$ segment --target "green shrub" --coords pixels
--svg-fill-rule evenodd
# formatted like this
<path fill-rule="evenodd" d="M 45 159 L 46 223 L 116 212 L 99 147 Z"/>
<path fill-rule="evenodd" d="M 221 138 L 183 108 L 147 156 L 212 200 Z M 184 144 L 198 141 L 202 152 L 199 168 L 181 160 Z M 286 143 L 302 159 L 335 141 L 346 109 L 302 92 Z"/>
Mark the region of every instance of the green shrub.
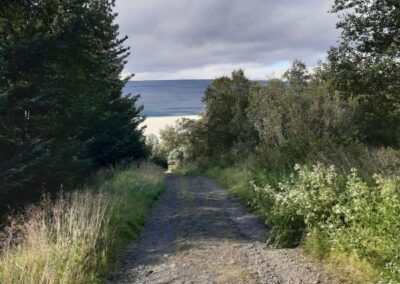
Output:
<path fill-rule="evenodd" d="M 267 221 L 272 227 L 270 240 L 276 245 L 285 246 L 293 246 L 299 244 L 303 238 L 315 238 L 311 242 L 316 253 L 322 255 L 329 251 L 328 248 L 356 255 L 360 260 L 365 260 L 382 272 L 381 279 L 389 281 L 400 281 L 400 264 L 399 260 L 400 250 L 400 213 L 400 176 L 383 177 L 378 175 L 373 176 L 374 183 L 368 183 L 362 180 L 355 169 L 347 176 L 340 174 L 333 166 L 327 167 L 318 164 L 311 168 L 307 166 L 295 166 L 296 172 L 287 179 L 276 186 L 267 185 L 262 188 L 254 184 L 253 193 L 253 204 L 257 210 L 264 210 Z M 326 243 L 322 245 L 321 239 Z"/>
<path fill-rule="evenodd" d="M 168 167 L 168 163 L 166 151 L 163 148 L 157 136 L 153 134 L 149 134 L 151 135 L 146 136 L 146 145 L 149 150 L 150 154 L 150 161 L 155 164 L 163 168 L 167 169 Z"/>

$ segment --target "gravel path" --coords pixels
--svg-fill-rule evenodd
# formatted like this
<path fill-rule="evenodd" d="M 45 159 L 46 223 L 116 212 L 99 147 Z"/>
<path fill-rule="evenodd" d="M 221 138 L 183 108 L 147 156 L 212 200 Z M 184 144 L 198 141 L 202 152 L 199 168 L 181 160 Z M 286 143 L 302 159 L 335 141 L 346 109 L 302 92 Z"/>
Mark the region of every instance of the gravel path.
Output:
<path fill-rule="evenodd" d="M 264 224 L 254 216 L 246 212 L 242 205 L 225 190 L 219 187 L 209 179 L 204 177 L 183 177 L 170 175 L 167 180 L 167 190 L 158 202 L 152 213 L 144 230 L 137 240 L 127 247 L 116 270 L 110 276 L 107 283 L 248 283 L 339 283 L 323 273 L 322 269 L 316 264 L 312 262 L 299 249 L 270 249 L 264 243 L 266 229 Z"/>

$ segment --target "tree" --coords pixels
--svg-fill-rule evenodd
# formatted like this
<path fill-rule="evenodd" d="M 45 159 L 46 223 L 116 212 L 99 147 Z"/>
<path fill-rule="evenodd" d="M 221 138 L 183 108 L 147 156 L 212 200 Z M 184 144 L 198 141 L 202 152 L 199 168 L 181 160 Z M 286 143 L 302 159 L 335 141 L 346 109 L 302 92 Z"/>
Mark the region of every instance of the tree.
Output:
<path fill-rule="evenodd" d="M 168 126 L 160 131 L 161 144 L 158 151 L 159 155 L 167 159 L 169 165 L 173 167 L 177 167 L 195 159 L 203 154 L 199 151 L 199 147 L 202 147 L 202 143 L 197 134 L 200 129 L 199 121 L 183 118 L 176 122 L 173 126 Z"/>
<path fill-rule="evenodd" d="M 330 67 L 334 73 L 334 85 L 343 97 L 356 104 L 357 112 L 357 122 L 360 132 L 361 138 L 370 143 L 380 145 L 399 146 L 400 140 L 400 42 L 399 34 L 400 26 L 400 2 L 396 0 L 370 0 L 366 1 L 352 0 L 336 0 L 331 11 L 341 14 L 341 19 L 336 26 L 342 30 L 339 45 L 331 49 L 328 56 Z"/>
<path fill-rule="evenodd" d="M 307 87 L 310 76 L 307 70 L 305 63 L 297 59 L 293 61 L 291 68 L 286 71 L 283 76 L 283 78 L 287 81 L 293 92 L 297 93 L 298 94 L 302 92 Z"/>
<path fill-rule="evenodd" d="M 126 159 L 139 159 L 147 155 L 141 128 L 138 125 L 144 120 L 140 116 L 141 108 L 136 107 L 137 97 L 122 97 L 122 89 L 126 81 L 119 78 L 129 52 L 123 45 L 127 37 L 119 38 L 118 27 L 114 22 L 116 16 L 112 10 L 115 1 L 101 0 L 74 0 L 68 1 L 24 0 L 2 2 L 0 9 L 0 144 L 2 150 L 0 156 L 0 193 L 22 192 L 26 193 L 72 187 L 90 172 L 104 165 L 113 164 Z"/>
<path fill-rule="evenodd" d="M 251 83 L 244 75 L 244 71 L 241 70 L 232 72 L 232 77 L 223 77 L 215 79 L 205 92 L 203 99 L 206 105 L 202 120 L 205 128 L 207 140 L 205 142 L 208 148 L 208 155 L 216 155 L 227 152 L 235 145 L 246 143 L 252 140 L 247 138 L 253 134 L 253 130 L 247 119 L 246 110 L 249 103 L 249 94 Z"/>

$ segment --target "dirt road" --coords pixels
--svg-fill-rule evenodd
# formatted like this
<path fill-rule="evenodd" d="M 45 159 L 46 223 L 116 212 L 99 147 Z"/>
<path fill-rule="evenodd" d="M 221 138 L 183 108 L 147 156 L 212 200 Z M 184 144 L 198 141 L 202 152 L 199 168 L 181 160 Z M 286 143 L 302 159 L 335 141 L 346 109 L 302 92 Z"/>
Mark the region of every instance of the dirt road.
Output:
<path fill-rule="evenodd" d="M 117 269 L 109 276 L 109 283 L 249 283 L 338 283 L 333 279 L 328 277 L 316 263 L 311 262 L 299 249 L 274 249 L 266 247 L 264 242 L 266 229 L 262 221 L 247 212 L 240 202 L 231 196 L 226 190 L 222 189 L 209 179 L 204 177 L 191 177 L 169 176 L 167 180 L 167 189 L 153 210 L 144 230 L 137 240 L 129 246 L 123 254 Z"/>

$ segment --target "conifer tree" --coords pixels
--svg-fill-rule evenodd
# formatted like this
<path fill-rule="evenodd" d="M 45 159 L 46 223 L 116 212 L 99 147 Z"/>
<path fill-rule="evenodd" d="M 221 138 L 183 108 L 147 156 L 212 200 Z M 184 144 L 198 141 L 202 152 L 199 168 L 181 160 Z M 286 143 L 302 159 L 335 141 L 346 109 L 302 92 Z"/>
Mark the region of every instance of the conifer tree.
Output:
<path fill-rule="evenodd" d="M 143 158 L 146 154 L 142 132 L 139 126 L 143 119 L 140 115 L 141 108 L 136 106 L 137 97 L 122 97 L 122 88 L 128 79 L 122 80 L 120 76 L 130 50 L 123 45 L 126 37 L 120 38 L 113 11 L 114 1 L 104 0 L 54 0 L 18 0 L 1 3 L 0 8 L 0 160 L 0 194 L 17 193 L 28 196 L 43 190 L 52 191 L 73 186 L 80 181 L 90 172 L 101 166 L 118 163 L 123 160 Z"/>

